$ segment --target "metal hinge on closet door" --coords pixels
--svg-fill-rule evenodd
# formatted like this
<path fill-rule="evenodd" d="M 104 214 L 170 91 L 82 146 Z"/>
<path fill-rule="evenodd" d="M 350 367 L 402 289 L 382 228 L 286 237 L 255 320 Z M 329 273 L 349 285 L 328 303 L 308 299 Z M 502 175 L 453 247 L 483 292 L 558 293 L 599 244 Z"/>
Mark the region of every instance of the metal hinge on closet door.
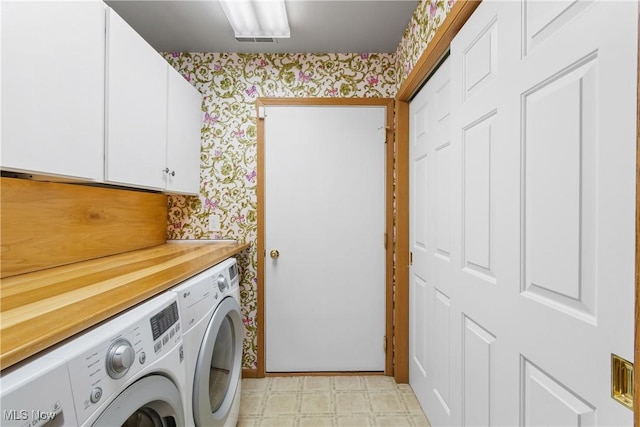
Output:
<path fill-rule="evenodd" d="M 388 142 L 387 131 L 392 130 L 392 128 L 388 126 L 381 126 L 376 129 L 380 130 L 384 130 L 385 134 L 384 137 L 384 143 L 386 144 Z"/>

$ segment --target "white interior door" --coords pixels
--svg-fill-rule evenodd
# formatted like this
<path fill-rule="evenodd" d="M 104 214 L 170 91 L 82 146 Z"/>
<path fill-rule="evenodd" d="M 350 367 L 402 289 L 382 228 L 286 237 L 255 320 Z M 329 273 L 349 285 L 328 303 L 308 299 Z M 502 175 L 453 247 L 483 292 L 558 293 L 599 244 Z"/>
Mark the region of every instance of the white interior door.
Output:
<path fill-rule="evenodd" d="M 270 106 L 265 108 L 264 131 L 265 164 L 265 359 L 267 372 L 308 371 L 383 371 L 385 360 L 383 341 L 385 333 L 385 257 L 384 239 L 385 225 L 384 173 L 385 167 L 385 107 L 302 106 Z M 275 258 L 269 256 L 274 249 L 280 255 Z"/>
<path fill-rule="evenodd" d="M 451 179 L 450 86 L 450 73 L 448 58 L 440 67 L 410 103 L 410 152 L 411 158 L 410 191 L 410 241 L 412 256 L 410 271 L 410 382 L 423 408 L 429 408 L 428 415 L 432 421 L 436 420 L 445 424 L 451 413 L 451 374 L 452 370 L 450 349 L 451 331 L 451 213 L 450 183 Z"/>
<path fill-rule="evenodd" d="M 452 42 L 450 58 L 451 84 L 451 284 L 446 313 L 439 314 L 446 322 L 427 324 L 427 340 L 433 328 L 449 333 L 450 362 L 435 367 L 449 373 L 450 401 L 434 400 L 443 388 L 437 374 L 426 369 L 425 387 L 411 381 L 433 425 L 631 425 L 634 413 L 611 398 L 611 353 L 633 361 L 637 43 L 638 2 L 536 1 L 482 3 Z M 427 191 L 425 224 L 412 224 L 412 231 L 425 227 L 426 235 L 434 220 L 429 214 L 430 198 L 436 198 L 438 189 Z M 423 358 L 427 368 L 440 352 L 435 341 L 427 344 Z M 427 241 L 428 270 L 439 254 L 435 245 Z M 438 315 L 428 302 L 413 317 Z M 446 281 L 426 270 L 425 276 L 437 289 Z M 414 244 L 412 272 L 418 269 Z"/>

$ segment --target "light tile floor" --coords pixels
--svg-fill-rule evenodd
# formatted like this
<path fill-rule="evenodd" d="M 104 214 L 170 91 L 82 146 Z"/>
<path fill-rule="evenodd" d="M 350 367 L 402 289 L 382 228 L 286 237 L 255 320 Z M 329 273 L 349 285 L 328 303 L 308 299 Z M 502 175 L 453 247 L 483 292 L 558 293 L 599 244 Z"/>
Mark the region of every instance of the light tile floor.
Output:
<path fill-rule="evenodd" d="M 240 413 L 238 427 L 253 426 L 275 426 L 279 427 L 296 426 L 342 426 L 347 427 L 370 426 L 430 426 L 410 386 L 406 384 L 396 384 L 392 377 L 378 376 L 301 376 L 299 377 L 271 377 L 260 379 L 243 379 Z"/>

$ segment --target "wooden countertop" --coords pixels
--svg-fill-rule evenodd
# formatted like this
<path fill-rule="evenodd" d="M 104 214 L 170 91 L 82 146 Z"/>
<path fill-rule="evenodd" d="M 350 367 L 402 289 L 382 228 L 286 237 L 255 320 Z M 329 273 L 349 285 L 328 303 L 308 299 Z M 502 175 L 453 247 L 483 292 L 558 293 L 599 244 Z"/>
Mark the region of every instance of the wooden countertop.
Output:
<path fill-rule="evenodd" d="M 194 243 L 172 242 L 149 248 L 19 275 L 0 280 L 0 369 L 6 368 L 109 318 L 119 313 L 248 248 L 249 244 L 229 242 L 217 242 L 205 243 L 194 241 Z"/>

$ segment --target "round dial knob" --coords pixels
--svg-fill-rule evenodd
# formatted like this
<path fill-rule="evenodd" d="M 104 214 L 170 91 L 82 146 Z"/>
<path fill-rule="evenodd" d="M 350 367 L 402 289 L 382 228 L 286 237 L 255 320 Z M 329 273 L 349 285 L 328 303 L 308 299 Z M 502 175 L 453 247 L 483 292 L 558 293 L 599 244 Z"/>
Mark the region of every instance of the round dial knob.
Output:
<path fill-rule="evenodd" d="M 220 292 L 224 292 L 229 286 L 226 277 L 222 276 L 224 275 L 219 275 L 217 279 L 218 289 L 219 287 Z"/>
<path fill-rule="evenodd" d="M 107 372 L 111 378 L 118 379 L 125 375 L 135 360 L 135 353 L 133 348 L 127 340 L 121 340 L 114 342 L 109 349 L 106 358 L 106 364 Z"/>

